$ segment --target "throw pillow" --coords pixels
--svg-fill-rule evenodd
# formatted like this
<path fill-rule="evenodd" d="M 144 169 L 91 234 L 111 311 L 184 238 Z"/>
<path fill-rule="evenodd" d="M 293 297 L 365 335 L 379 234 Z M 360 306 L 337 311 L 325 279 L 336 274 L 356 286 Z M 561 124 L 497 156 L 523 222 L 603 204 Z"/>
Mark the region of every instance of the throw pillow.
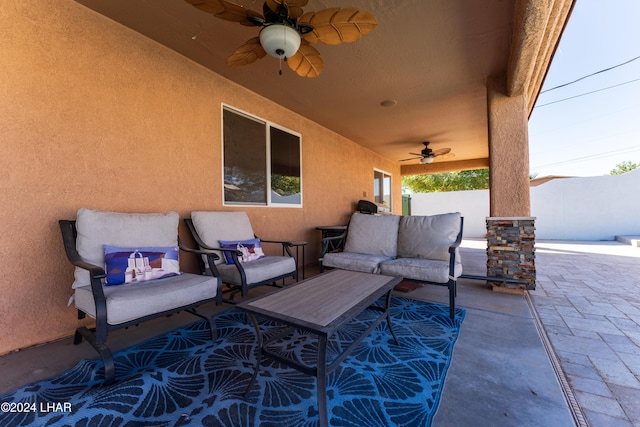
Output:
<path fill-rule="evenodd" d="M 179 268 L 179 247 L 157 247 L 123 248 L 106 245 L 104 245 L 106 274 L 107 274 L 105 285 L 118 285 L 126 283 L 135 283 L 177 275 L 181 274 Z"/>
<path fill-rule="evenodd" d="M 230 241 L 220 240 L 219 243 L 221 248 L 226 249 L 235 249 L 242 252 L 242 256 L 238 256 L 239 262 L 249 262 L 264 257 L 264 254 L 259 239 L 254 239 L 235 241 Z M 228 252 L 224 252 L 225 258 L 227 264 L 233 264 L 232 254 Z"/>

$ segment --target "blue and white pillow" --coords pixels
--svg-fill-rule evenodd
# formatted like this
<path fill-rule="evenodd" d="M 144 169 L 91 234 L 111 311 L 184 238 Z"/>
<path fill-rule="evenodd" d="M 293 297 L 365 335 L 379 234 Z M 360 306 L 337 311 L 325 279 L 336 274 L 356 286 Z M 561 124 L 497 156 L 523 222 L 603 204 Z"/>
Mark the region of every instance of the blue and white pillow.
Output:
<path fill-rule="evenodd" d="M 137 283 L 181 274 L 179 267 L 179 247 L 155 247 L 123 248 L 106 245 L 104 245 L 106 277 L 106 285 L 118 285 L 126 283 Z"/>
<path fill-rule="evenodd" d="M 256 238 L 252 239 L 235 241 L 230 241 L 220 240 L 219 243 L 220 247 L 224 249 L 235 249 L 242 252 L 242 256 L 238 256 L 240 263 L 253 261 L 261 258 L 265 256 L 261 247 L 260 240 Z M 224 255 L 227 264 L 233 264 L 232 254 L 225 251 Z"/>

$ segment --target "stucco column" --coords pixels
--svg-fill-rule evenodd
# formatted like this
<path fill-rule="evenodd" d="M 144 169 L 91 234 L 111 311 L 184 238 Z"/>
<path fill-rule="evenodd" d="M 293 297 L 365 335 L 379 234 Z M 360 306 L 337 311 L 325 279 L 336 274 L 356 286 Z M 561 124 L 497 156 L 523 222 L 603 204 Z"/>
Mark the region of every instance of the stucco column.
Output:
<path fill-rule="evenodd" d="M 487 81 L 490 184 L 490 216 L 487 220 L 487 277 L 499 279 L 489 281 L 495 291 L 524 292 L 535 288 L 535 249 L 534 218 L 530 218 L 530 200 L 528 138 L 528 119 L 527 96 L 523 94 L 506 95 L 506 79 L 502 77 L 493 77 Z"/>
<path fill-rule="evenodd" d="M 506 96 L 506 80 L 504 76 L 490 78 L 487 83 L 488 112 L 489 154 L 490 193 L 490 217 L 503 217 L 530 216 L 529 167 L 528 140 L 528 111 L 526 98 L 524 94 L 512 96 Z"/>

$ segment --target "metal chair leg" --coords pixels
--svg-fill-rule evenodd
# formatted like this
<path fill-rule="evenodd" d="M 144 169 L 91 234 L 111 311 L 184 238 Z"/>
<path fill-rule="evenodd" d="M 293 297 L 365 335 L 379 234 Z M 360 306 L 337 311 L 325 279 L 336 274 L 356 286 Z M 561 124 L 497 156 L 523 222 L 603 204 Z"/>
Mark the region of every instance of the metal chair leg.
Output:
<path fill-rule="evenodd" d="M 112 384 L 115 380 L 115 366 L 112 353 L 105 343 L 98 343 L 94 332 L 85 327 L 77 328 L 74 339 L 74 343 L 79 343 L 83 338 L 99 353 L 104 365 L 104 385 Z"/>

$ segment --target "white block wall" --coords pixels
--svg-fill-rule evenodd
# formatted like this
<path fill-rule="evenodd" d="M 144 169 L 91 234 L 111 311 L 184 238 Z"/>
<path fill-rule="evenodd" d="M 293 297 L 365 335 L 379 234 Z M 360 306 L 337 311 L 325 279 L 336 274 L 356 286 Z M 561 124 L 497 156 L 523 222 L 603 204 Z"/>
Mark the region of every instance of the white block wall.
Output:
<path fill-rule="evenodd" d="M 595 177 L 570 178 L 558 179 L 531 188 L 531 216 L 536 217 L 536 239 L 586 240 L 612 240 L 618 235 L 640 235 L 640 169 L 621 175 L 607 175 Z M 431 215 L 442 213 L 460 211 L 465 218 L 464 238 L 484 238 L 486 231 L 486 218 L 489 214 L 489 190 L 484 190 L 435 193 L 419 193 L 411 195 L 411 205 L 412 215 Z"/>

